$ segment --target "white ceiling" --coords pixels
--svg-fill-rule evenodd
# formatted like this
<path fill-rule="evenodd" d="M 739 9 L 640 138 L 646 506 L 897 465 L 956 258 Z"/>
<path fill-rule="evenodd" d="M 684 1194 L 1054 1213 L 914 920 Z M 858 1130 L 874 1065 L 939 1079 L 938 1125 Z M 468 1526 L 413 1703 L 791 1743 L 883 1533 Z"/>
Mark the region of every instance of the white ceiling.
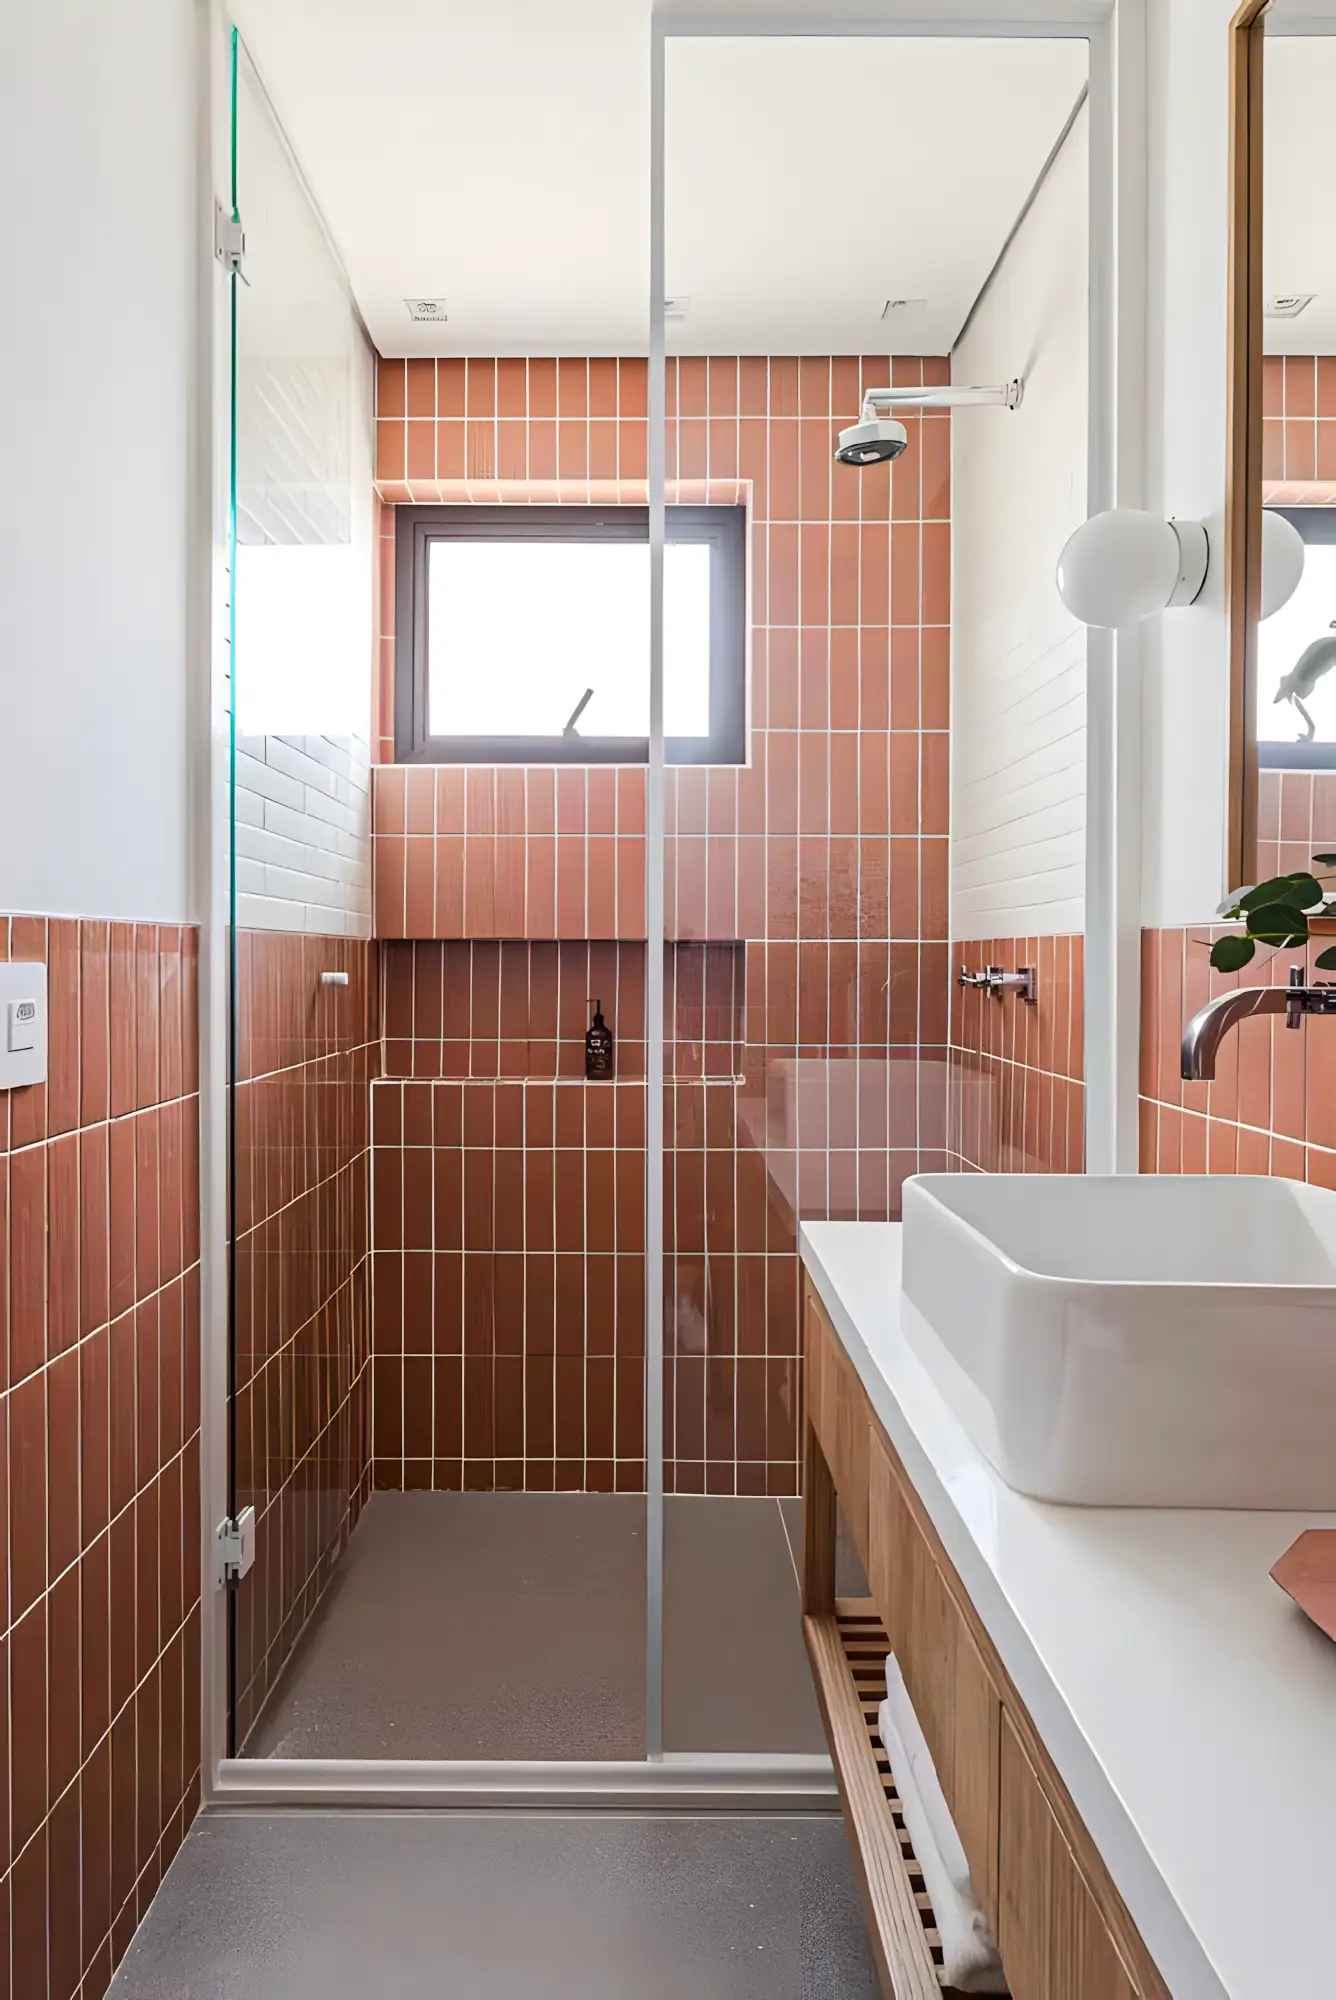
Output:
<path fill-rule="evenodd" d="M 1336 103 L 1336 35 L 1268 35 L 1264 55 L 1264 180 L 1263 287 L 1268 297 L 1281 293 L 1313 293 L 1312 303 L 1292 322 L 1267 318 L 1264 345 L 1269 353 L 1336 354 L 1336 150 L 1332 150 L 1333 107 Z"/>
<path fill-rule="evenodd" d="M 340 249 L 373 340 L 384 354 L 637 352 L 648 344 L 649 0 L 251 0 L 240 0 L 237 18 Z M 780 38 L 670 40 L 666 92 L 666 291 L 691 298 L 686 323 L 670 329 L 670 345 L 684 352 L 948 352 L 1071 110 L 1087 73 L 1084 41 Z M 413 327 L 403 301 L 414 294 L 447 298 L 447 326 Z M 924 301 L 883 323 L 880 311 L 891 296 Z"/>

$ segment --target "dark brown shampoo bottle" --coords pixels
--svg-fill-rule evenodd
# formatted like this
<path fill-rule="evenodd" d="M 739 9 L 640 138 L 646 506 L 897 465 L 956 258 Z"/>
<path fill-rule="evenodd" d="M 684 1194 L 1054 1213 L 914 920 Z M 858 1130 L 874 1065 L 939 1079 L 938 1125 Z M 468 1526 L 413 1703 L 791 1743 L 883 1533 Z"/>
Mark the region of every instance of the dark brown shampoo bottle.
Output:
<path fill-rule="evenodd" d="M 587 1079 L 606 1079 L 613 1077 L 613 1036 L 603 1017 L 600 1000 L 595 999 L 593 1020 L 585 1038 L 585 1069 Z"/>

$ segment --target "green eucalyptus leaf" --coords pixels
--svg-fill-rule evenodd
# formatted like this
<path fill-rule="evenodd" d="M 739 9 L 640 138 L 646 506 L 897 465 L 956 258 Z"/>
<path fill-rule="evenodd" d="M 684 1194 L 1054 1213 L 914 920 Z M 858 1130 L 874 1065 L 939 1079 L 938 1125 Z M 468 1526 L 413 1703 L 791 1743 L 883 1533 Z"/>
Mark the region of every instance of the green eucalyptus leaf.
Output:
<path fill-rule="evenodd" d="M 1316 968 L 1325 971 L 1336 970 L 1336 946 L 1331 946 L 1321 952 L 1314 962 Z"/>
<path fill-rule="evenodd" d="M 1235 972 L 1247 965 L 1255 957 L 1256 947 L 1253 938 L 1237 934 L 1231 934 L 1215 941 L 1210 954 L 1210 963 L 1214 969 L 1224 972 Z"/>
<path fill-rule="evenodd" d="M 1302 914 L 1292 905 L 1281 901 L 1248 910 L 1248 936 L 1285 948 L 1307 943 L 1309 936 L 1307 923 Z"/>
<path fill-rule="evenodd" d="M 1321 902 L 1325 893 L 1321 884 L 1308 872 L 1297 872 L 1268 880 L 1245 892 L 1239 899 L 1239 907 L 1246 912 L 1251 913 L 1263 907 L 1287 904 L 1300 909 L 1313 908 Z"/>
<path fill-rule="evenodd" d="M 1289 876 L 1278 876 L 1266 880 L 1242 892 L 1238 899 L 1239 907 L 1246 911 L 1283 900 L 1283 894 L 1289 883 Z"/>
<path fill-rule="evenodd" d="M 1289 877 L 1290 889 L 1279 901 L 1291 904 L 1304 911 L 1315 909 L 1322 904 L 1326 893 L 1322 884 L 1307 871 L 1299 871 Z"/>

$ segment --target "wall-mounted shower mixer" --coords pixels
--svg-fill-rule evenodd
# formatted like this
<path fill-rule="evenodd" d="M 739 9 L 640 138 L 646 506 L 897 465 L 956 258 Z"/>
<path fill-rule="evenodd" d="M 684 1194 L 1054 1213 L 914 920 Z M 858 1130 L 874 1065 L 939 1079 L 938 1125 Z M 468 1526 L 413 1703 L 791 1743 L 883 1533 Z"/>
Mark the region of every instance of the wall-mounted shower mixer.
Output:
<path fill-rule="evenodd" d="M 964 988 L 980 990 L 995 998 L 1000 998 L 1006 992 L 1015 992 L 1020 1000 L 1033 1004 L 1037 1002 L 1037 968 L 1025 966 L 1009 973 L 1000 967 L 991 966 L 977 972 L 969 972 L 962 968 L 958 977 L 958 984 Z"/>

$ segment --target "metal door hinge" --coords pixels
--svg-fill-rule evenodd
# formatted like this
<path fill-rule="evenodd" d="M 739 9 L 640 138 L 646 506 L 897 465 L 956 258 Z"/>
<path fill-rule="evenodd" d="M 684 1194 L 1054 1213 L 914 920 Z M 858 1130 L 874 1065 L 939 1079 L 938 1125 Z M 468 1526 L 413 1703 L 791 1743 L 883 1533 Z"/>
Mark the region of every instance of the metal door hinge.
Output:
<path fill-rule="evenodd" d="M 217 1548 L 218 1552 L 217 1583 L 220 1589 L 236 1585 L 253 1567 L 256 1551 L 256 1518 L 254 1506 L 247 1506 L 234 1518 L 225 1518 L 217 1528 Z"/>
<path fill-rule="evenodd" d="M 230 274 L 245 278 L 245 234 L 243 225 L 221 202 L 215 201 L 214 254 Z"/>

